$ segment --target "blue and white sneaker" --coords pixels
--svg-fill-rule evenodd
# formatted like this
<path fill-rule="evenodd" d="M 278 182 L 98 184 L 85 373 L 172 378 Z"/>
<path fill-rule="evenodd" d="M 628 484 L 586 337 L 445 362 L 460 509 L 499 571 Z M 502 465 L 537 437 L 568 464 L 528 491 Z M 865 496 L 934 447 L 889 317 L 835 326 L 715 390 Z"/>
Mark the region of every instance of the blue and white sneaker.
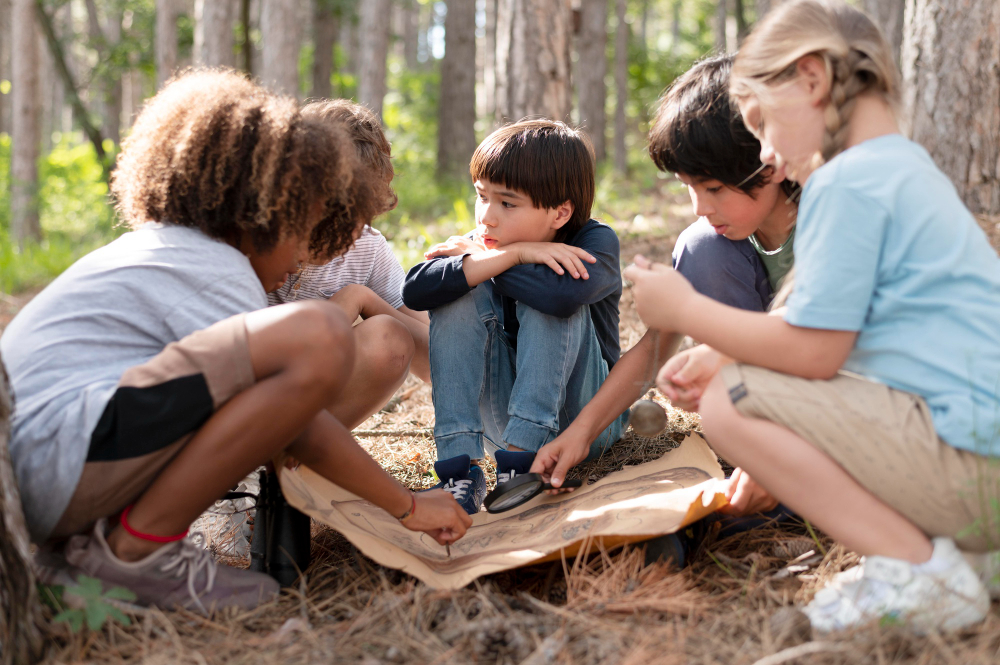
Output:
<path fill-rule="evenodd" d="M 442 489 L 451 493 L 466 512 L 471 515 L 477 514 L 480 510 L 487 491 L 484 473 L 479 466 L 471 465 L 471 459 L 467 454 L 437 461 L 434 465 L 435 472 L 441 482 L 430 489 Z"/>
<path fill-rule="evenodd" d="M 497 480 L 497 485 L 507 482 L 519 475 L 523 475 L 529 472 L 535 457 L 535 453 L 526 451 L 512 451 L 500 450 L 495 453 Z"/>

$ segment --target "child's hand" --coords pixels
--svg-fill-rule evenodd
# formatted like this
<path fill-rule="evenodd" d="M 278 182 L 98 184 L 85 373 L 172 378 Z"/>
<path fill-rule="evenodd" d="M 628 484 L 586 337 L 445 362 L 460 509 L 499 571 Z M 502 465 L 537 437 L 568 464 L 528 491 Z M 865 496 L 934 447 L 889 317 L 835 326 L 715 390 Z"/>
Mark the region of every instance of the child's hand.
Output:
<path fill-rule="evenodd" d="M 700 398 L 708 384 L 718 371 L 721 366 L 731 361 L 710 347 L 703 344 L 677 354 L 668 360 L 659 371 L 657 378 L 657 387 L 671 402 L 673 406 L 692 412 L 698 411 Z"/>
<path fill-rule="evenodd" d="M 448 240 L 433 246 L 424 254 L 424 258 L 428 259 L 447 256 L 456 256 L 485 251 L 485 247 L 477 240 L 470 239 L 464 236 L 452 236 Z"/>
<path fill-rule="evenodd" d="M 740 468 L 736 468 L 732 476 L 724 482 L 728 483 L 725 492 L 730 505 L 721 508 L 720 512 L 735 516 L 749 515 L 767 511 L 775 508 L 778 504 L 778 500 L 773 497 L 744 471 Z"/>
<path fill-rule="evenodd" d="M 561 486 L 569 470 L 584 460 L 589 452 L 589 441 L 576 437 L 572 428 L 568 428 L 555 439 L 542 447 L 538 452 L 530 469 L 531 473 L 540 473 L 545 481 L 556 486 Z M 546 492 L 552 494 L 572 491 L 571 487 Z"/>
<path fill-rule="evenodd" d="M 550 242 L 519 242 L 508 245 L 505 249 L 516 251 L 519 264 L 526 264 L 530 263 L 547 265 L 560 276 L 567 272 L 575 279 L 590 279 L 584 263 L 596 263 L 597 259 L 583 249 L 562 243 Z"/>
<path fill-rule="evenodd" d="M 443 490 L 433 490 L 431 491 L 415 493 L 416 507 L 411 517 L 402 523 L 407 529 L 425 532 L 442 545 L 450 544 L 464 536 L 473 519 L 461 507 L 450 493 Z"/>
<path fill-rule="evenodd" d="M 680 315 L 684 313 L 688 302 L 696 293 L 688 281 L 679 273 L 664 264 L 652 263 L 641 255 L 636 255 L 633 264 L 624 269 L 624 276 L 633 283 L 633 293 L 638 313 L 644 322 L 650 327 L 678 332 L 685 332 L 677 325 Z"/>

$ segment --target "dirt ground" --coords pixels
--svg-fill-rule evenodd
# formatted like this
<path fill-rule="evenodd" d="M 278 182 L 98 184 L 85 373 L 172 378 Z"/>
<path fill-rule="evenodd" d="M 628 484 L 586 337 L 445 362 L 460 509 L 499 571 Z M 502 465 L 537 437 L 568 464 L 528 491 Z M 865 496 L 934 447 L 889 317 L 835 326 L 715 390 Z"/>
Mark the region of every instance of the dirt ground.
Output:
<path fill-rule="evenodd" d="M 50 626 L 49 662 L 238 664 L 339 662 L 372 665 L 395 663 L 522 663 L 527 664 L 664 663 L 777 665 L 781 663 L 840 664 L 983 664 L 1000 662 L 1000 611 L 996 605 L 983 625 L 954 635 L 916 637 L 890 622 L 830 638 L 813 635 L 793 606 L 807 599 L 831 575 L 857 562 L 857 556 L 802 525 L 764 528 L 722 540 L 709 535 L 686 569 L 678 571 L 658 562 L 647 566 L 638 547 L 488 576 L 457 592 L 434 591 L 407 575 L 370 562 L 336 532 L 314 524 L 313 562 L 295 589 L 287 589 L 278 601 L 248 613 L 230 612 L 207 619 L 189 613 L 152 610 L 132 616 L 133 626 L 112 625 L 99 632 L 70 635 L 63 625 Z M 402 483 L 417 489 L 432 483 L 427 472 L 435 457 L 430 431 L 434 421 L 429 388 L 411 377 L 386 408 L 364 423 L 356 434 L 367 450 Z M 666 261 L 677 234 L 690 219 L 689 207 L 676 199 L 660 199 L 654 208 L 663 211 L 660 217 L 636 217 L 636 210 L 611 211 L 623 242 L 623 260 L 638 252 Z M 670 426 L 656 439 L 637 438 L 630 431 L 611 457 L 583 471 L 592 476 L 661 455 L 687 432 L 698 427 L 698 417 L 668 408 Z M 622 302 L 621 347 L 628 349 L 643 332 L 627 289 Z M 0 298 L 0 317 L 9 317 L 29 299 L 30 294 Z M 1000 245 L 1000 218 L 981 220 L 996 247 Z M 232 565 L 246 565 L 246 560 L 226 559 Z"/>

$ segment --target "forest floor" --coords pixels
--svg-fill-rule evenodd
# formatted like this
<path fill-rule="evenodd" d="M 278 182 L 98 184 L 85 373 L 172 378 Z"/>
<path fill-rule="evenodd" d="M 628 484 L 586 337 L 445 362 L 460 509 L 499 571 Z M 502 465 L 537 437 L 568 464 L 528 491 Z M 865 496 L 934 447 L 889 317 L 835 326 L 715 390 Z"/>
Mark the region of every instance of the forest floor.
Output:
<path fill-rule="evenodd" d="M 336 532 L 314 523 L 313 562 L 296 589 L 287 589 L 279 600 L 251 612 L 227 612 L 208 619 L 189 613 L 152 610 L 133 616 L 132 626 L 110 625 L 98 632 L 71 635 L 63 624 L 49 625 L 49 662 L 227 664 L 345 662 L 372 665 L 394 663 L 573 663 L 771 665 L 782 663 L 839 664 L 994 664 L 1000 659 L 1000 615 L 996 603 L 984 624 L 958 634 L 917 637 L 889 621 L 832 637 L 812 636 L 803 616 L 790 608 L 808 599 L 832 574 L 857 563 L 858 556 L 799 525 L 769 527 L 721 540 L 708 537 L 684 569 L 677 571 L 660 562 L 645 566 L 642 548 L 633 546 L 567 562 L 550 563 L 483 577 L 460 591 L 435 591 L 405 574 L 374 564 Z M 434 420 L 429 387 L 410 377 L 386 408 L 361 425 L 359 439 L 367 450 L 400 481 L 413 488 L 428 487 L 435 453 L 430 431 Z M 616 211 L 617 224 L 626 262 L 637 252 L 666 262 L 679 230 L 690 221 L 690 208 L 679 200 L 659 201 L 662 217 L 636 217 L 633 211 Z M 671 409 L 665 402 L 670 418 L 668 430 L 655 439 L 637 438 L 629 431 L 611 455 L 586 470 L 591 477 L 662 455 L 687 433 L 698 428 L 698 417 Z M 631 347 L 644 332 L 627 289 L 621 304 L 621 347 Z M 32 295 L 24 294 L 0 302 L 0 317 L 8 317 Z M 1000 247 L 1000 218 L 981 220 L 995 247 Z"/>

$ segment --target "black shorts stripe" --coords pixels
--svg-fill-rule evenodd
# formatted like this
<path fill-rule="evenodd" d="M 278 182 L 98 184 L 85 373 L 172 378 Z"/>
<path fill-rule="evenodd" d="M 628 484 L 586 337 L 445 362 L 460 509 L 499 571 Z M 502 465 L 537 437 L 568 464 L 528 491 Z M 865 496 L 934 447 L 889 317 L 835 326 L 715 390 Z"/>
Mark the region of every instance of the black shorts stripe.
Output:
<path fill-rule="evenodd" d="M 202 426 L 214 413 L 214 403 L 203 374 L 195 374 L 170 380 L 158 385 L 143 388 L 127 387 L 118 388 L 105 409 L 92 435 L 87 462 L 112 461 L 134 458 L 155 452 L 173 443 Z"/>

